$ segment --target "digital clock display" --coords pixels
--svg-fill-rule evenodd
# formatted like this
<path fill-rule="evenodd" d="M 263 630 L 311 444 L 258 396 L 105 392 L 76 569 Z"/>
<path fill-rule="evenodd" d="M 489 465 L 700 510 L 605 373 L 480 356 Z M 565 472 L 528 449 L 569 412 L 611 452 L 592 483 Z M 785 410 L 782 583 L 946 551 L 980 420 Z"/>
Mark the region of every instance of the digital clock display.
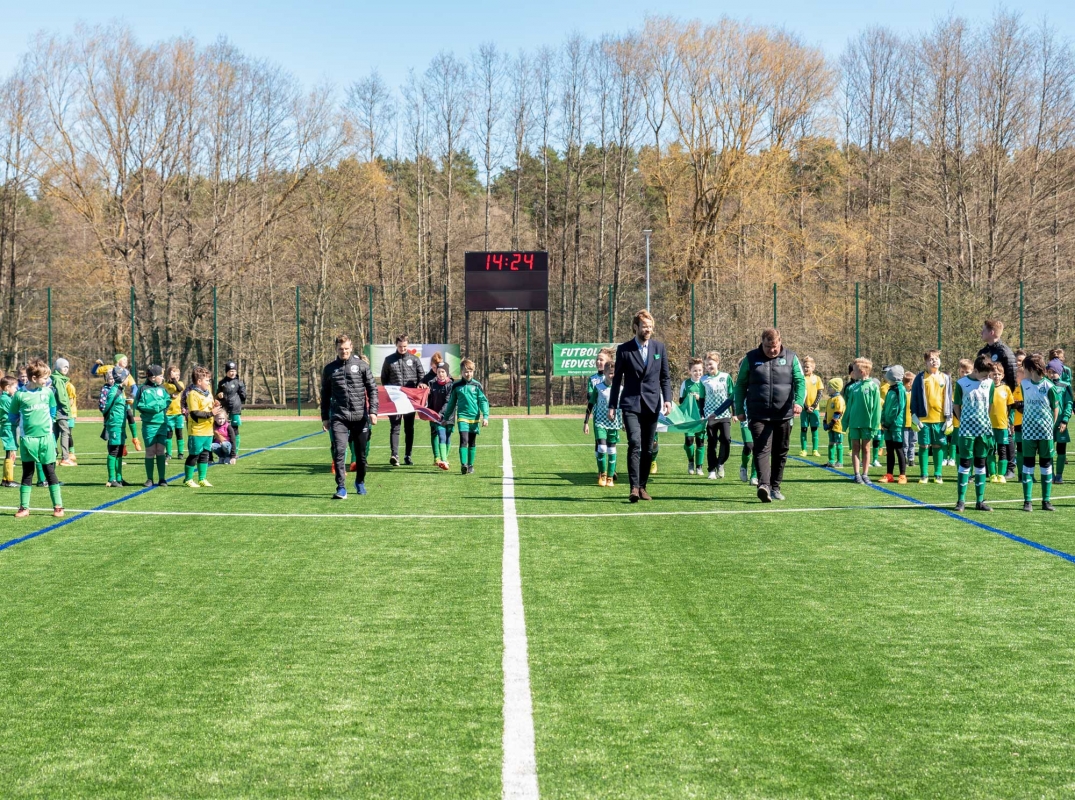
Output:
<path fill-rule="evenodd" d="M 466 305 L 467 311 L 502 311 L 509 310 L 532 311 L 546 311 L 548 307 L 548 254 L 544 251 L 499 251 L 495 252 L 477 251 L 465 253 L 465 285 Z"/>

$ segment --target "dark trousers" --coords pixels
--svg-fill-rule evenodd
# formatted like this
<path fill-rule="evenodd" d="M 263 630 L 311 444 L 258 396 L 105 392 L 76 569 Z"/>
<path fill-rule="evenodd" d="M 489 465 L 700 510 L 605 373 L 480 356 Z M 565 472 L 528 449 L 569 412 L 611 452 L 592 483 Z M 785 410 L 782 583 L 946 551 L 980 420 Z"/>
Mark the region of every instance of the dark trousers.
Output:
<path fill-rule="evenodd" d="M 628 439 L 628 473 L 631 488 L 645 488 L 654 456 L 653 446 L 658 420 L 658 412 L 645 410 L 638 412 L 623 410 L 622 415 Z"/>
<path fill-rule="evenodd" d="M 415 413 L 399 415 L 393 415 L 389 417 L 390 423 L 390 433 L 391 455 L 398 458 L 399 450 L 399 443 L 401 422 L 404 429 L 405 439 L 405 455 L 409 458 L 412 454 L 414 435 Z"/>
<path fill-rule="evenodd" d="M 754 442 L 754 454 L 759 486 L 767 486 L 775 490 L 780 488 L 790 444 L 791 420 L 770 421 L 750 419 L 749 426 Z"/>
<path fill-rule="evenodd" d="M 713 471 L 727 462 L 729 456 L 730 440 L 730 419 L 723 419 L 719 420 L 712 420 L 707 423 L 707 463 L 709 471 Z"/>
<path fill-rule="evenodd" d="M 347 474 L 346 461 L 350 442 L 355 441 L 356 472 L 355 477 L 356 483 L 364 483 L 366 471 L 366 444 L 369 434 L 369 418 L 365 417 L 358 421 L 350 422 L 339 419 L 332 419 L 330 426 L 331 443 L 333 460 L 335 465 L 335 475 L 338 489 L 344 488 Z"/>

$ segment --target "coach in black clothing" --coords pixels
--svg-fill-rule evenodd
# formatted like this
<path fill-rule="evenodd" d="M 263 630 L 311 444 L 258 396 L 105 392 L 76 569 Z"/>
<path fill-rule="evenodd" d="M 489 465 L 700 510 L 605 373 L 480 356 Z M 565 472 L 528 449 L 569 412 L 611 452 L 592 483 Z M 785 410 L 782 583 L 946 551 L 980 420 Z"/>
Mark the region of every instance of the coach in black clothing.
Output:
<path fill-rule="evenodd" d="M 341 335 L 336 338 L 337 359 L 325 365 L 322 373 L 320 407 L 323 429 L 330 432 L 332 452 L 335 468 L 337 487 L 334 499 L 346 499 L 346 459 L 349 441 L 354 441 L 356 454 L 356 489 L 359 494 L 365 494 L 364 480 L 366 469 L 365 446 L 372 425 L 377 423 L 378 401 L 377 387 L 368 364 L 354 355 L 350 336 Z"/>
<path fill-rule="evenodd" d="M 388 356 L 383 362 L 380 380 L 382 386 L 397 386 L 411 388 L 420 387 L 423 376 L 422 360 L 416 355 L 407 352 L 408 338 L 405 334 L 396 337 L 396 352 Z M 400 426 L 403 425 L 405 437 L 405 464 L 412 465 L 412 452 L 414 440 L 415 413 L 402 415 L 390 415 L 390 438 L 391 452 L 390 465 L 399 466 L 399 446 Z"/>
<path fill-rule="evenodd" d="M 651 338 L 654 330 L 654 319 L 648 311 L 642 309 L 634 316 L 633 327 L 636 335 L 633 339 L 618 346 L 610 398 L 609 418 L 613 420 L 616 408 L 621 410 L 628 439 L 628 463 L 630 486 L 630 502 L 652 499 L 646 491 L 646 485 L 653 458 L 653 447 L 659 413 L 670 413 L 672 394 L 668 362 L 664 344 Z"/>
<path fill-rule="evenodd" d="M 1004 330 L 1004 323 L 999 320 L 988 319 L 984 321 L 981 337 L 985 345 L 977 354 L 987 356 L 991 361 L 1001 365 L 1004 372 L 1004 382 L 1013 392 L 1016 387 L 1016 374 L 1018 367 L 1017 361 L 1014 353 L 1008 345 L 1000 340 Z"/>

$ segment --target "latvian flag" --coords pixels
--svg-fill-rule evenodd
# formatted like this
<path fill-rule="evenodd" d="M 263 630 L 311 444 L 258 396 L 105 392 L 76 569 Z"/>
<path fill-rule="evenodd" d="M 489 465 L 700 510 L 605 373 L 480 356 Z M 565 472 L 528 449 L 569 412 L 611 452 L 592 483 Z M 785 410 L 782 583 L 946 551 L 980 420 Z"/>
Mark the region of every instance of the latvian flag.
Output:
<path fill-rule="evenodd" d="M 424 420 L 432 422 L 441 422 L 440 414 L 425 407 L 428 396 L 428 388 L 410 388 L 395 386 L 382 386 L 378 387 L 379 416 L 385 416 L 417 413 L 418 417 Z"/>

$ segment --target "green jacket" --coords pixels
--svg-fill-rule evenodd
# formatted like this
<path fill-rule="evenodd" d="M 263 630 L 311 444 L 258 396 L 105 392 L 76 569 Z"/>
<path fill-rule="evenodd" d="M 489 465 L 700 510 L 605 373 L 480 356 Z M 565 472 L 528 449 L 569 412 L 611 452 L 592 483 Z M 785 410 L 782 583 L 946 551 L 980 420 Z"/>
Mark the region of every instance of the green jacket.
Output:
<path fill-rule="evenodd" d="M 885 430 L 886 435 L 898 436 L 901 441 L 904 426 L 907 404 L 907 393 L 905 387 L 900 383 L 890 387 L 885 397 L 880 420 L 881 427 Z"/>
<path fill-rule="evenodd" d="M 103 414 L 105 426 L 118 426 L 122 427 L 126 422 L 126 398 L 123 386 L 119 384 L 113 384 L 109 389 L 106 399 Z"/>
<path fill-rule="evenodd" d="M 141 421 L 147 425 L 162 425 L 166 420 L 165 412 L 171 401 L 171 397 L 167 390 L 162 386 L 147 383 L 140 388 L 135 405 L 135 409 L 140 415 Z"/>
<path fill-rule="evenodd" d="M 853 382 L 844 388 L 843 395 L 846 402 L 846 410 L 841 422 L 844 431 L 848 432 L 853 428 L 879 430 L 881 423 L 881 408 L 879 384 L 870 379 L 866 379 Z"/>
<path fill-rule="evenodd" d="M 447 404 L 441 413 L 442 419 L 450 419 L 454 411 L 458 421 L 471 423 L 479 421 L 484 417 L 488 418 L 490 411 L 489 402 L 483 391 L 480 383 L 475 380 L 468 381 L 461 379 L 454 382 Z"/>
<path fill-rule="evenodd" d="M 70 416 L 70 398 L 67 388 L 69 381 L 68 377 L 58 372 L 51 373 L 52 386 L 52 390 L 55 396 L 55 400 L 57 411 L 57 418 L 66 418 Z"/>

